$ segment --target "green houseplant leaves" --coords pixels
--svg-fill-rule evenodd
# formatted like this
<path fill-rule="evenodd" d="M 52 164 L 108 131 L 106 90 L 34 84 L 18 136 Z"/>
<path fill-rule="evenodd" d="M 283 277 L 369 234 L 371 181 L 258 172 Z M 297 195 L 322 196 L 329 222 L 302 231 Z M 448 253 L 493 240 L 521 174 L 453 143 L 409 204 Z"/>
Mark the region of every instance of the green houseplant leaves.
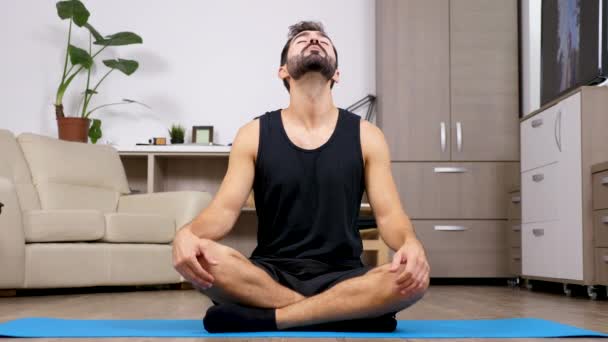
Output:
<path fill-rule="evenodd" d="M 63 109 L 63 97 L 68 87 L 80 71 L 87 70 L 87 80 L 82 102 L 82 110 L 79 116 L 86 119 L 95 111 L 103 107 L 136 103 L 147 106 L 136 101 L 124 99 L 118 102 L 101 105 L 88 110 L 92 97 L 98 93 L 98 88 L 101 84 L 115 69 L 128 76 L 133 74 L 139 68 L 139 63 L 134 60 L 119 58 L 115 59 L 103 60 L 103 64 L 109 68 L 95 85 L 91 85 L 91 72 L 95 63 L 95 57 L 108 47 L 113 46 L 122 46 L 143 43 L 143 39 L 137 34 L 132 32 L 120 32 L 108 35 L 102 35 L 89 21 L 91 14 L 81 0 L 64 0 L 56 3 L 57 13 L 60 19 L 69 21 L 68 39 L 65 56 L 64 66 L 61 81 L 58 87 L 55 101 L 56 115 L 58 119 L 65 116 Z M 87 29 L 89 36 L 88 51 L 71 44 L 72 24 Z M 101 120 L 95 118 L 89 128 L 89 136 L 94 144 L 102 136 L 101 125 Z M 101 47 L 96 51 L 92 52 L 92 44 Z"/>

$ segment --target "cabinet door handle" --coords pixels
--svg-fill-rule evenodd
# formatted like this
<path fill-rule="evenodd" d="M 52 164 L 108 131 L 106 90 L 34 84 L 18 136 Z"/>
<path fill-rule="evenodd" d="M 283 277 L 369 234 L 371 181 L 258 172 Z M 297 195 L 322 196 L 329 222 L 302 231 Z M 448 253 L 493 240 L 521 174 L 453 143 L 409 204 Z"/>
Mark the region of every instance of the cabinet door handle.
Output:
<path fill-rule="evenodd" d="M 601 222 L 605 224 L 608 224 L 608 216 L 604 216 L 601 218 Z"/>
<path fill-rule="evenodd" d="M 531 126 L 534 128 L 536 128 L 542 125 L 543 121 L 542 118 L 537 119 L 533 120 L 532 119 Z"/>
<path fill-rule="evenodd" d="M 435 227 L 434 225 L 434 230 L 439 231 L 463 231 L 467 230 L 467 228 L 463 226 L 459 226 L 443 225 L 436 225 Z"/>
<path fill-rule="evenodd" d="M 463 141 L 462 134 L 462 124 L 459 122 L 456 123 L 457 143 L 457 148 L 459 152 L 462 151 L 462 145 Z"/>
<path fill-rule="evenodd" d="M 533 229 L 532 231 L 534 236 L 543 236 L 544 234 L 544 229 Z"/>
<path fill-rule="evenodd" d="M 605 177 L 601 179 L 601 184 L 605 186 L 608 185 L 608 177 Z"/>
<path fill-rule="evenodd" d="M 521 201 L 521 197 L 519 196 L 514 196 L 511 198 L 511 202 L 515 204 L 520 203 Z"/>
<path fill-rule="evenodd" d="M 440 125 L 440 138 L 441 148 L 442 152 L 445 152 L 446 148 L 447 141 L 446 132 L 446 126 L 445 122 L 441 122 Z"/>
<path fill-rule="evenodd" d="M 462 167 L 434 167 L 434 172 L 437 173 L 464 173 L 468 170 L 466 168 Z"/>
<path fill-rule="evenodd" d="M 520 261 L 521 259 L 521 257 L 517 256 L 512 258 L 514 259 L 512 260 L 516 261 Z"/>
<path fill-rule="evenodd" d="M 538 182 L 542 181 L 544 178 L 544 174 L 536 174 L 532 176 L 533 181 Z"/>
<path fill-rule="evenodd" d="M 521 231 L 521 225 L 514 225 L 513 224 L 512 229 L 514 232 L 518 232 Z"/>
<path fill-rule="evenodd" d="M 554 133 L 555 141 L 559 151 L 561 152 L 562 151 L 561 144 L 561 120 L 562 114 L 561 110 L 560 110 L 557 115 L 555 122 L 554 129 Z"/>
<path fill-rule="evenodd" d="M 2 213 L 2 209 L 4 205 L 4 204 L 0 202 L 0 215 Z"/>

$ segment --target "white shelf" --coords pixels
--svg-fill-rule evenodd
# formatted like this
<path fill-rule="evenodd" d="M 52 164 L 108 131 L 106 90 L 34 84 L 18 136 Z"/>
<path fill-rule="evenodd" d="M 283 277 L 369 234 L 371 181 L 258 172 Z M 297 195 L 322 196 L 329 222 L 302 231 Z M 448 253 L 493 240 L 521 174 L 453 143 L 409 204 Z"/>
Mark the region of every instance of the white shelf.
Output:
<path fill-rule="evenodd" d="M 141 145 L 119 146 L 115 146 L 116 150 L 120 153 L 193 153 L 197 152 L 212 153 L 229 153 L 231 149 L 231 146 L 212 146 L 206 145 L 184 144 L 177 144 L 175 145 Z"/>

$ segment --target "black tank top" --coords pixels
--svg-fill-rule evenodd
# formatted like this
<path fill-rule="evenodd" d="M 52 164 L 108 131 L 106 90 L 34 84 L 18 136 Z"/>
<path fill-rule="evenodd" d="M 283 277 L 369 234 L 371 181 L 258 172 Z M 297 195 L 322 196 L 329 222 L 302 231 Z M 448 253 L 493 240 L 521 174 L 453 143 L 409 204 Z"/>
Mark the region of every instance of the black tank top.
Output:
<path fill-rule="evenodd" d="M 294 144 L 288 137 L 283 125 L 280 110 L 268 112 L 258 117 L 260 129 L 258 150 L 253 188 L 258 220 L 258 244 L 251 257 L 311 260 L 319 261 L 329 265 L 355 267 L 361 267 L 362 242 L 356 225 L 364 188 L 364 171 L 360 137 L 360 116 L 339 108 L 337 125 L 327 142 L 315 149 L 303 149 Z"/>

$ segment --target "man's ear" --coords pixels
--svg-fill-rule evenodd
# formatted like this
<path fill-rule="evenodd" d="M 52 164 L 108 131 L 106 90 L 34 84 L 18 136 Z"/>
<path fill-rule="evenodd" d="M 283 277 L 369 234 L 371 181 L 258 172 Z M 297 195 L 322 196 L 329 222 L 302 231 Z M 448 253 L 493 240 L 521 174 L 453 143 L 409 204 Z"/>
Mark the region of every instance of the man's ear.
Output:
<path fill-rule="evenodd" d="M 336 83 L 339 83 L 340 77 L 340 71 L 338 70 L 336 70 L 333 77 L 332 76 L 332 80 Z"/>
<path fill-rule="evenodd" d="M 284 80 L 291 76 L 288 73 L 286 65 L 282 65 L 284 66 L 280 66 L 278 70 L 278 77 L 282 80 Z"/>

